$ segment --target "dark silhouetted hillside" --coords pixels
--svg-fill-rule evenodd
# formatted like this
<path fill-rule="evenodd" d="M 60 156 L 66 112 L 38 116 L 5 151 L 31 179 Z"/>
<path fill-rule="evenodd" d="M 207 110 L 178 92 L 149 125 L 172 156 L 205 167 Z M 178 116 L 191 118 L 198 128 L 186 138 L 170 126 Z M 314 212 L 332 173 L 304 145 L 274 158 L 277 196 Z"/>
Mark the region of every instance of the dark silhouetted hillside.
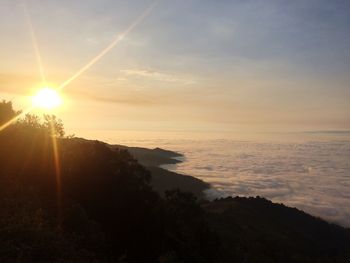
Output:
<path fill-rule="evenodd" d="M 207 212 L 207 218 L 215 231 L 219 235 L 223 245 L 223 262 L 228 262 L 231 260 L 234 262 L 347 262 L 350 258 L 350 229 L 347 230 L 337 225 L 328 223 L 295 208 L 286 207 L 282 204 L 275 204 L 270 201 L 260 197 L 252 198 L 237 197 L 233 198 L 229 197 L 224 199 L 217 200 L 203 205 L 203 209 Z"/>
<path fill-rule="evenodd" d="M 197 198 L 201 199 L 205 198 L 204 197 L 203 191 L 209 188 L 211 186 L 207 183 L 206 183 L 199 179 L 189 176 L 176 173 L 157 167 L 146 167 L 152 174 L 151 184 L 154 189 L 163 196 L 165 192 L 173 189 L 180 189 L 181 191 L 188 192 L 194 194 Z"/>

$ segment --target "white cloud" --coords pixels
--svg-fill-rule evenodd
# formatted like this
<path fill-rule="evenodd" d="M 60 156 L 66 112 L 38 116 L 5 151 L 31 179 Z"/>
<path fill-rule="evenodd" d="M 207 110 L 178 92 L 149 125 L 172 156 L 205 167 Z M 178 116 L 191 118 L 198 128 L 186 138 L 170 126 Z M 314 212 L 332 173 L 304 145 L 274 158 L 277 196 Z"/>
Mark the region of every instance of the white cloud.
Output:
<path fill-rule="evenodd" d="M 318 141 L 291 143 L 267 142 L 246 142 L 223 140 L 221 141 L 192 141 L 173 143 L 170 148 L 185 153 L 187 161 L 178 165 L 176 171 L 187 174 L 192 175 L 211 183 L 215 188 L 221 191 L 220 195 L 262 196 L 277 202 L 281 202 L 333 222 L 336 222 L 350 227 L 350 200 L 349 196 L 350 182 L 350 165 L 349 161 L 350 141 Z M 216 192 L 208 191 L 209 196 L 215 196 Z"/>

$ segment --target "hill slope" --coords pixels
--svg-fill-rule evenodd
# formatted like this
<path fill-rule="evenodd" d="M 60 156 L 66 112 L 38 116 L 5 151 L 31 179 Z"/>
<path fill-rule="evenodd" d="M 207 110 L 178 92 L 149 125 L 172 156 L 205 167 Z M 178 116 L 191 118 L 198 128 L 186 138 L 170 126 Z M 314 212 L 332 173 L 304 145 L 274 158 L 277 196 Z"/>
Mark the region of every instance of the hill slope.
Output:
<path fill-rule="evenodd" d="M 231 197 L 207 203 L 202 206 L 207 213 L 207 217 L 211 225 L 222 241 L 223 257 L 223 262 L 228 262 L 233 259 L 237 262 L 346 262 L 350 259 L 350 230 L 341 227 L 337 225 L 328 223 L 318 218 L 309 215 L 304 212 L 294 208 L 287 207 L 281 204 L 276 204 L 263 198 L 257 197 L 255 198 Z"/>

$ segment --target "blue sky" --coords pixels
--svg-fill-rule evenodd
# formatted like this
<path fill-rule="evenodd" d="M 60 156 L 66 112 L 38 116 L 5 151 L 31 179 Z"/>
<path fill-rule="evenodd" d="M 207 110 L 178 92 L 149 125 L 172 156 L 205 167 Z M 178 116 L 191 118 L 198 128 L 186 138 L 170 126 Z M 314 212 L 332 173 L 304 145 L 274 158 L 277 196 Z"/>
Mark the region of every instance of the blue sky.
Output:
<path fill-rule="evenodd" d="M 70 130 L 89 129 L 104 129 L 217 131 L 304 130 L 350 129 L 350 89 L 349 85 L 350 61 L 350 1 L 270 1 L 182 0 L 176 1 L 162 0 L 144 20 L 104 57 L 78 79 L 65 88 L 63 96 L 67 99 L 66 106 L 58 112 Z M 99 52 L 130 25 L 153 1 L 140 0 L 136 1 L 89 0 L 81 1 L 51 1 L 27 0 L 26 5 L 35 29 L 46 73 L 51 82 L 58 85 L 73 74 Z M 29 35 L 21 1 L 3 0 L 0 5 L 2 45 L 0 51 L 3 60 L 0 66 L 0 91 L 6 99 L 15 97 L 20 107 L 25 107 L 25 99 L 39 81 L 35 58 Z"/>

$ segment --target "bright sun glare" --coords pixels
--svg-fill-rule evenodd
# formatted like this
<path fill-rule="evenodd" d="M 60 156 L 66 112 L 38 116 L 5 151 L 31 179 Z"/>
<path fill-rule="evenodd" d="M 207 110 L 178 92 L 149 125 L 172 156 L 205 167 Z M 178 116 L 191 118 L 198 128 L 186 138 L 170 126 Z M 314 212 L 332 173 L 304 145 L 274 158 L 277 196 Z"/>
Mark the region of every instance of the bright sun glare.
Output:
<path fill-rule="evenodd" d="M 39 108 L 47 109 L 48 110 L 55 108 L 61 105 L 62 104 L 62 100 L 59 94 L 55 89 L 46 87 L 39 90 L 37 94 L 33 96 L 32 101 L 33 106 Z"/>

